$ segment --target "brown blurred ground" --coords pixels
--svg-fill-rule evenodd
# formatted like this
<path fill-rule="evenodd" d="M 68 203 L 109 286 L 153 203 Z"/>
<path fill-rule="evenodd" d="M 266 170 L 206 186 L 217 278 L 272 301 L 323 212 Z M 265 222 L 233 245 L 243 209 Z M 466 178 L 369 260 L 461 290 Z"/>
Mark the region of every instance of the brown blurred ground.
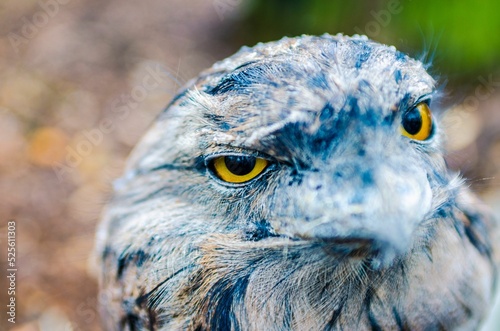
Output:
<path fill-rule="evenodd" d="M 179 86 L 220 57 L 231 52 L 226 45 L 219 44 L 211 35 L 222 23 L 209 1 L 197 0 L 108 1 L 44 0 L 45 10 L 38 1 L 11 1 L 0 3 L 0 218 L 3 237 L 8 219 L 17 222 L 18 265 L 16 330 L 100 330 L 96 307 L 96 282 L 89 271 L 89 256 L 92 250 L 94 232 L 101 208 L 109 195 L 112 180 L 119 176 L 126 156 L 156 115 L 166 104 Z M 119 106 L 127 103 L 135 86 L 139 86 L 155 65 L 160 65 L 172 77 L 162 76 L 161 84 L 140 98 L 136 108 L 125 114 L 116 112 Z M 3 307 L 6 299 L 5 266 L 6 245 L 2 237 L 1 251 L 2 262 L 0 299 Z M 93 140 L 87 136 L 105 120 L 109 118 L 114 125 L 112 130 Z M 0 330 L 10 328 L 2 307 Z M 85 153 L 71 154 L 79 149 Z"/>
<path fill-rule="evenodd" d="M 38 1 L 3 0 L 0 6 L 0 222 L 2 264 L 0 296 L 3 307 L 7 297 L 4 273 L 6 252 L 5 231 L 7 221 L 15 219 L 17 226 L 17 316 L 14 331 L 100 330 L 96 307 L 97 295 L 90 255 L 92 251 L 94 231 L 102 207 L 110 193 L 112 180 L 120 175 L 126 156 L 156 115 L 167 103 L 177 88 L 213 62 L 233 52 L 237 48 L 220 40 L 218 32 L 231 27 L 231 15 L 237 18 L 238 10 L 221 20 L 210 1 L 200 0 L 101 1 L 95 0 L 45 0 L 40 2 L 53 5 L 44 10 Z M 453 167 L 464 169 L 471 179 L 470 183 L 481 191 L 492 205 L 497 206 L 500 199 L 500 182 L 496 178 L 500 164 L 500 91 L 493 90 L 487 98 L 480 98 L 479 107 L 457 108 L 448 115 L 446 125 L 452 135 L 449 144 L 452 151 L 449 158 Z M 160 84 L 137 101 L 137 89 L 158 65 L 163 69 Z M 112 122 L 113 127 L 100 136 L 94 130 Z M 13 326 L 6 323 L 2 310 L 0 330 L 9 329 Z M 132 104 L 136 107 L 124 114 L 123 106 Z M 484 89 L 480 81 L 471 83 Z"/>

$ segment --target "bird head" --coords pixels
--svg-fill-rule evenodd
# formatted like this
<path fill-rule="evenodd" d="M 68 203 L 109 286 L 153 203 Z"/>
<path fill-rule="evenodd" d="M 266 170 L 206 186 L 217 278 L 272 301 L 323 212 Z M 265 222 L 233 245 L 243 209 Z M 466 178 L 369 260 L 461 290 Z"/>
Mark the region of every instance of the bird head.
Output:
<path fill-rule="evenodd" d="M 195 220 L 185 231 L 232 233 L 251 241 L 281 239 L 310 242 L 323 247 L 325 254 L 370 259 L 373 266 L 389 265 L 396 257 L 408 253 L 428 219 L 432 217 L 440 201 L 433 198 L 447 182 L 447 174 L 440 148 L 440 135 L 431 110 L 435 83 L 421 62 L 412 59 L 393 48 L 370 41 L 364 37 L 324 36 L 283 39 L 279 42 L 243 49 L 235 55 L 214 65 L 177 96 L 137 148 L 129 165 L 130 181 L 153 181 L 136 198 L 147 196 L 150 201 L 174 200 L 189 204 Z"/>
<path fill-rule="evenodd" d="M 174 329 L 253 329 L 279 330 L 288 329 L 326 329 L 341 325 L 341 329 L 384 328 L 437 329 L 476 324 L 481 317 L 491 291 L 492 268 L 489 235 L 493 227 L 457 176 L 446 168 L 441 147 L 441 135 L 434 106 L 435 82 L 422 64 L 391 47 L 376 43 L 361 36 L 325 35 L 320 37 L 304 36 L 244 48 L 200 74 L 177 94 L 132 153 L 124 177 L 117 181 L 114 198 L 107 207 L 96 239 L 102 265 L 101 288 L 110 294 L 102 303 L 111 329 L 128 324 L 133 329 L 159 328 Z"/>

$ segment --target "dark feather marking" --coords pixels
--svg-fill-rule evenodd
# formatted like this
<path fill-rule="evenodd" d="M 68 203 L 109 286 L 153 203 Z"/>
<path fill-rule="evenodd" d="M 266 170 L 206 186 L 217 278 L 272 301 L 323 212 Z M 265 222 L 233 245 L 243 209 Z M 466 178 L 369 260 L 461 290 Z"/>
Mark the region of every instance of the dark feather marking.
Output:
<path fill-rule="evenodd" d="M 223 77 L 215 87 L 206 87 L 205 92 L 210 95 L 218 95 L 230 92 L 238 92 L 247 88 L 255 84 L 263 84 L 275 87 L 277 87 L 277 84 L 269 79 L 270 75 L 272 77 L 272 73 L 277 71 L 277 68 L 273 65 L 264 63 L 248 67 L 246 67 L 242 70 L 235 71 L 224 77 Z"/>
<path fill-rule="evenodd" d="M 139 307 L 143 307 L 145 302 L 148 309 L 154 309 L 162 298 L 164 293 L 165 289 L 161 287 L 176 276 L 190 267 L 188 266 L 178 270 L 162 281 L 154 288 L 149 292 L 141 296 L 136 299 L 136 303 Z M 159 290 L 158 294 L 156 292 Z"/>
<path fill-rule="evenodd" d="M 284 308 L 285 312 L 283 320 L 283 327 L 287 330 L 291 330 L 292 328 L 294 319 L 295 319 L 294 315 L 294 311 L 292 308 L 291 310 L 290 301 L 287 296 L 284 301 L 284 305 L 283 310 Z"/>
<path fill-rule="evenodd" d="M 432 254 L 432 248 L 430 242 L 423 246 L 422 249 L 423 247 L 423 252 L 432 264 L 434 261 Z"/>
<path fill-rule="evenodd" d="M 113 253 L 113 249 L 108 245 L 106 245 L 101 255 L 103 261 L 106 260 L 109 255 Z"/>
<path fill-rule="evenodd" d="M 249 275 L 237 279 L 232 286 L 228 286 L 227 280 L 222 280 L 216 283 L 211 289 L 208 307 L 210 307 L 209 312 L 207 315 L 207 325 L 210 325 L 210 329 L 223 331 L 228 330 L 240 330 L 240 327 L 232 309 L 233 304 L 237 301 L 242 300 L 245 295 L 249 280 Z"/>
<path fill-rule="evenodd" d="M 250 61 L 246 62 L 240 65 L 233 70 L 233 71 L 237 71 L 249 66 L 253 64 L 258 63 L 258 61 Z"/>
<path fill-rule="evenodd" d="M 156 119 L 157 119 L 164 115 L 163 114 L 167 113 L 167 110 L 170 109 L 173 104 L 186 95 L 189 90 L 187 89 L 184 90 L 176 95 L 167 105 L 162 112 L 158 115 Z"/>
<path fill-rule="evenodd" d="M 397 117 L 398 113 L 395 111 L 392 112 L 383 118 L 383 124 L 387 126 L 389 126 L 393 125 Z"/>
<path fill-rule="evenodd" d="M 142 266 L 145 261 L 149 256 L 149 255 L 142 250 L 138 250 L 134 252 L 126 252 L 126 249 L 120 256 L 118 259 L 117 276 L 116 276 L 118 281 L 123 275 L 123 273 L 127 266 L 132 262 L 134 262 L 135 266 L 140 267 Z"/>
<path fill-rule="evenodd" d="M 147 309 L 148 316 L 149 322 L 149 330 L 151 331 L 155 331 L 156 329 L 156 327 L 162 327 L 157 319 L 157 313 L 151 309 Z"/>
<path fill-rule="evenodd" d="M 345 111 L 344 116 L 348 117 L 346 122 L 352 122 L 352 118 L 360 117 L 359 118 L 360 120 L 364 120 L 364 114 L 359 106 L 357 97 L 351 95 L 347 95 L 349 96 L 346 96 L 346 100 L 344 106 Z"/>
<path fill-rule="evenodd" d="M 268 221 L 263 219 L 257 222 L 252 222 L 248 229 L 246 231 L 246 239 L 252 241 L 258 241 L 266 238 L 273 237 L 279 237 L 279 235 L 275 234 L 269 222 Z"/>
<path fill-rule="evenodd" d="M 368 81 L 364 79 L 362 79 L 358 81 L 358 90 L 361 92 L 368 94 L 374 92 L 374 89 L 371 83 Z"/>
<path fill-rule="evenodd" d="M 394 72 L 394 78 L 396 82 L 397 83 L 399 84 L 402 80 L 402 75 L 400 70 L 398 69 L 397 68 Z"/>
<path fill-rule="evenodd" d="M 335 112 L 331 104 L 329 103 L 327 103 L 319 113 L 319 119 L 321 122 L 326 121 L 332 118 Z"/>
<path fill-rule="evenodd" d="M 332 295 L 332 294 L 328 289 L 331 283 L 332 283 L 331 281 L 327 281 L 323 286 L 321 292 L 319 293 L 319 297 L 322 298 L 325 294 L 326 292 L 328 296 Z"/>
<path fill-rule="evenodd" d="M 491 246 L 486 236 L 487 230 L 484 225 L 480 217 L 476 217 L 469 213 L 464 213 L 465 217 L 467 217 L 470 223 L 470 224 L 465 226 L 465 233 L 467 237 L 474 247 L 483 255 L 487 256 L 491 261 Z"/>
<path fill-rule="evenodd" d="M 203 117 L 210 121 L 219 127 L 221 130 L 226 131 L 230 130 L 231 128 L 231 126 L 225 121 L 225 117 L 221 115 L 212 114 L 210 113 L 205 113 L 207 114 L 203 114 Z"/>
<path fill-rule="evenodd" d="M 410 93 L 405 93 L 405 94 L 401 99 L 399 103 L 399 109 L 404 112 L 405 111 L 406 111 L 412 106 L 410 103 L 412 96 Z M 440 175 L 436 172 L 434 172 L 433 175 Z"/>
<path fill-rule="evenodd" d="M 291 178 L 292 179 L 288 182 L 288 186 L 297 185 L 301 185 L 301 184 L 303 180 L 304 174 L 297 169 L 297 168 L 302 166 L 299 164 L 298 166 L 299 167 L 293 167 L 291 170 L 289 175 Z M 306 168 L 299 168 L 302 169 L 308 169 Z"/>
<path fill-rule="evenodd" d="M 437 330 L 440 331 L 449 331 L 449 327 L 448 327 L 445 325 L 440 321 L 438 321 Z M 425 331 L 435 331 L 436 329 L 437 328 L 433 326 L 429 326 L 427 327 L 426 327 Z"/>
<path fill-rule="evenodd" d="M 463 291 L 462 294 L 463 295 L 458 295 L 454 292 L 452 292 L 453 298 L 454 296 L 455 301 L 459 303 L 467 319 L 469 319 L 473 316 L 473 312 L 471 307 L 467 305 L 467 302 L 465 301 L 468 296 L 466 293 L 465 295 Z M 473 291 L 470 289 L 469 287 L 469 291 Z"/>
<path fill-rule="evenodd" d="M 378 323 L 373 315 L 373 314 L 369 309 L 368 313 L 368 317 L 372 331 L 381 331 L 383 330 Z"/>
<path fill-rule="evenodd" d="M 366 311 L 370 325 L 372 331 L 381 331 L 383 330 L 378 322 L 375 317 L 371 309 L 371 305 L 373 301 L 376 296 L 375 291 L 373 287 L 369 287 L 366 292 L 365 298 L 364 298 L 363 302 L 364 310 Z"/>
<path fill-rule="evenodd" d="M 392 307 L 394 308 L 392 309 L 395 320 L 399 330 L 402 331 L 409 331 L 411 330 L 406 319 L 404 315 L 402 316 L 398 311 L 396 307 Z"/>
<path fill-rule="evenodd" d="M 359 49 L 357 55 L 355 66 L 356 69 L 360 69 L 363 64 L 364 63 L 368 60 L 372 52 L 372 47 L 369 45 L 364 43 L 356 42 L 357 41 L 353 42 L 359 46 Z"/>
<path fill-rule="evenodd" d="M 120 330 L 125 330 L 125 327 L 128 326 L 128 330 L 131 331 L 138 331 L 139 329 L 139 318 L 137 315 L 129 313 L 125 315 L 122 319 L 120 323 Z"/>
<path fill-rule="evenodd" d="M 463 238 L 463 237 L 467 236 L 466 231 L 466 227 L 461 219 L 455 219 L 453 214 L 452 216 L 450 212 L 450 214 L 445 216 L 450 217 L 450 218 L 453 219 L 453 226 L 455 230 L 459 235 L 459 236 Z"/>
<path fill-rule="evenodd" d="M 173 170 L 185 171 L 186 170 L 197 170 L 196 163 L 195 161 L 195 166 L 184 166 L 172 164 L 163 164 L 157 167 L 151 169 L 148 171 L 152 172 L 164 170 L 172 171 Z"/>
<path fill-rule="evenodd" d="M 332 315 L 325 328 L 325 331 L 328 330 L 333 330 L 341 314 L 344 303 L 345 305 L 345 300 L 342 300 L 344 301 L 340 304 L 340 308 L 334 310 Z"/>
<path fill-rule="evenodd" d="M 341 132 L 343 132 L 347 126 L 346 119 L 340 118 L 331 105 L 328 103 L 321 111 L 319 117 L 321 124 L 320 128 L 309 137 L 310 141 L 306 142 L 310 146 L 310 150 L 314 153 L 324 153 L 325 149 L 326 149 L 334 145 L 332 144 L 337 141 L 337 139 Z"/>
<path fill-rule="evenodd" d="M 329 84 L 325 75 L 324 72 L 320 72 L 320 73 L 311 77 L 307 82 L 309 87 L 314 88 L 318 88 L 322 90 L 326 90 L 329 89 Z"/>
<path fill-rule="evenodd" d="M 408 58 L 405 54 L 399 51 L 396 51 L 395 56 L 396 60 L 400 62 L 405 63 L 407 62 Z"/>
<path fill-rule="evenodd" d="M 409 280 L 410 279 L 407 275 L 406 266 L 404 263 L 400 262 L 399 264 L 400 270 L 400 278 L 403 285 L 401 286 L 404 288 L 408 288 L 410 287 Z"/>
<path fill-rule="evenodd" d="M 365 188 L 372 187 L 374 184 L 375 186 L 375 179 L 374 179 L 372 171 L 363 171 L 361 174 L 362 184 L 363 186 L 361 187 Z"/>

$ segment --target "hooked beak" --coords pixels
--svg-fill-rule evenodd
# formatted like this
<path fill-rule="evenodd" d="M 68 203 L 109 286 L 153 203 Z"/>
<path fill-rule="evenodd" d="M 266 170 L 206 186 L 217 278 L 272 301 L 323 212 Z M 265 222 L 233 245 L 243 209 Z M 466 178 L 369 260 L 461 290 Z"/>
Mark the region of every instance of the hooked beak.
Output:
<path fill-rule="evenodd" d="M 285 230 L 290 235 L 303 239 L 319 242 L 327 253 L 338 256 L 368 260 L 374 268 L 388 267 L 398 258 L 408 253 L 414 245 L 416 228 L 425 220 L 431 208 L 432 192 L 426 174 L 416 167 L 407 168 L 407 172 L 382 165 L 371 172 L 372 180 L 369 185 L 356 185 L 356 181 L 348 177 L 339 182 L 329 183 L 319 190 L 303 190 L 297 199 L 295 207 L 301 208 L 300 214 L 308 215 L 307 220 L 300 220 L 292 225 L 288 224 Z M 315 182 L 328 182 L 324 175 L 318 174 Z"/>

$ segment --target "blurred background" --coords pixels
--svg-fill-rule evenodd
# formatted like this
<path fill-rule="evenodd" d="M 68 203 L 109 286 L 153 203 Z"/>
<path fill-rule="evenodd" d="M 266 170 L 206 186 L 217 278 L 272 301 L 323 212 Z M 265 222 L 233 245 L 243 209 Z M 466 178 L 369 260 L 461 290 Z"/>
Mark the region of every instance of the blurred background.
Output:
<path fill-rule="evenodd" d="M 153 0 L 146 1 L 118 0 L 1 0 L 0 5 L 0 206 L 1 306 L 8 302 L 6 271 L 6 234 L 8 221 L 15 221 L 17 246 L 16 325 L 10 324 L 2 312 L 0 330 L 34 331 L 81 330 L 100 330 L 96 304 L 98 300 L 91 256 L 94 233 L 101 209 L 110 195 L 113 180 L 120 175 L 128 153 L 178 88 L 204 68 L 236 51 L 242 46 L 296 35 L 329 33 L 364 34 L 377 41 L 394 45 L 399 49 L 432 64 L 430 70 L 441 82 L 444 98 L 441 107 L 449 109 L 442 121 L 448 133 L 448 161 L 452 167 L 465 173 L 471 186 L 500 214 L 500 49 L 500 2 L 486 0 L 453 2 L 422 1 L 236 0 Z M 500 330 L 492 325 L 489 330 Z"/>

